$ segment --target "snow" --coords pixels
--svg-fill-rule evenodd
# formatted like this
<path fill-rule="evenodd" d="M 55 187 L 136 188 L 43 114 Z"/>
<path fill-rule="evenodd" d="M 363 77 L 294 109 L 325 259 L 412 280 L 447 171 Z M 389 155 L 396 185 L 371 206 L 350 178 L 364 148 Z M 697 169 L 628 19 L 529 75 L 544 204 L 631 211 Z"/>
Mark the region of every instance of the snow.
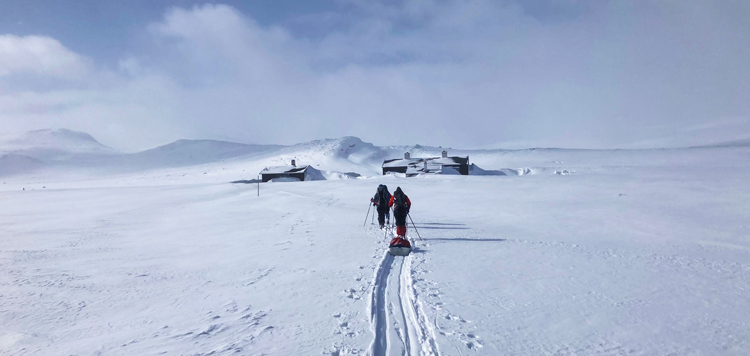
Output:
<path fill-rule="evenodd" d="M 471 175 L 379 176 L 383 159 L 402 157 L 406 147 L 378 147 L 350 137 L 289 146 L 253 148 L 236 155 L 222 143 L 203 143 L 192 159 L 177 147 L 160 162 L 134 154 L 107 153 L 105 160 L 81 159 L 75 154 L 48 159 L 4 151 L 21 171 L 0 170 L 0 355 L 104 354 L 109 355 L 349 355 L 353 354 L 476 355 L 745 355 L 750 353 L 750 224 L 749 146 L 656 150 L 570 150 L 558 149 L 449 151 L 487 169 L 475 167 Z M 414 204 L 410 214 L 417 226 L 407 229 L 415 250 L 406 259 L 385 254 L 391 235 L 371 225 L 372 211 L 362 227 L 369 201 L 379 183 L 402 188 Z M 311 165 L 325 180 L 259 185 L 229 183 L 236 180 L 254 179 L 265 166 L 288 164 L 292 158 Z M 413 155 L 439 155 L 442 148 L 418 147 Z"/>

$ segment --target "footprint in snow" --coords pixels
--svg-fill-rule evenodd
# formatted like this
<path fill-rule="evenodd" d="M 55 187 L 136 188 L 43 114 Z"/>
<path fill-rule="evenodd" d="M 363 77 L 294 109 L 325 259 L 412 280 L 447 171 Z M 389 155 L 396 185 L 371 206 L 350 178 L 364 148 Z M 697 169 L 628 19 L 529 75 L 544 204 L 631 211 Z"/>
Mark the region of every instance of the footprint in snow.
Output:
<path fill-rule="evenodd" d="M 466 346 L 467 348 L 476 350 L 483 347 L 483 343 L 479 340 L 479 337 L 473 334 L 469 333 L 469 334 L 465 335 L 468 340 L 462 340 L 462 341 Z"/>
<path fill-rule="evenodd" d="M 227 300 L 224 305 L 226 311 L 229 312 L 233 313 L 238 311 L 238 307 L 237 303 L 233 300 L 229 299 L 231 300 Z"/>
<path fill-rule="evenodd" d="M 346 298 L 348 298 L 356 300 L 360 299 L 360 295 L 359 297 L 356 293 L 358 292 L 354 289 L 352 288 L 348 288 L 350 289 L 344 290 L 345 295 L 346 293 Z"/>

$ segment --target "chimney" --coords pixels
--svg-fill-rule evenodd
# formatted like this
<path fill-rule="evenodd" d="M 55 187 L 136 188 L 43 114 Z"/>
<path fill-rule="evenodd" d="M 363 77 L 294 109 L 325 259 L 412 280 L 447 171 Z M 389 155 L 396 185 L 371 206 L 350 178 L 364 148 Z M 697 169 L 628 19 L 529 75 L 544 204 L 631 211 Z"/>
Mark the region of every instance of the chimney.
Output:
<path fill-rule="evenodd" d="M 444 150 L 442 152 L 442 158 L 447 158 L 447 152 L 448 151 Z"/>
<path fill-rule="evenodd" d="M 410 159 L 410 154 L 409 152 L 405 152 L 404 157 L 406 159 Z"/>
<path fill-rule="evenodd" d="M 294 159 L 291 160 L 291 165 L 295 167 L 296 167 L 296 163 Z"/>

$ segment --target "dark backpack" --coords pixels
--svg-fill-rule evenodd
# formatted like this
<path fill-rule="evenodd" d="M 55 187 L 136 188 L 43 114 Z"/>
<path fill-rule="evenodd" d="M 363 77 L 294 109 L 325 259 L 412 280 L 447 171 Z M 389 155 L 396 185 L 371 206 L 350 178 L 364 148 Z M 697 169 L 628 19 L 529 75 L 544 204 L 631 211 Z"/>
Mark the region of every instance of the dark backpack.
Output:
<path fill-rule="evenodd" d="M 378 198 L 379 196 L 378 205 L 381 206 L 387 206 L 389 202 L 391 196 L 389 192 L 388 191 L 384 189 L 384 190 L 378 192 Z"/>
<path fill-rule="evenodd" d="M 394 196 L 394 207 L 406 207 L 408 206 L 405 194 L 401 193 L 396 193 Z"/>

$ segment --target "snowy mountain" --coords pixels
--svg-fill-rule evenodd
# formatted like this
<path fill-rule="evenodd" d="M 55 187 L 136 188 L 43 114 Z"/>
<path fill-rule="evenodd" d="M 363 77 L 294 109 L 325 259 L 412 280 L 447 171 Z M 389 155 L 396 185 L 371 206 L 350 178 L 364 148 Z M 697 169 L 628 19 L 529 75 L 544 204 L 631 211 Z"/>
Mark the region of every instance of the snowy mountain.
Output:
<path fill-rule="evenodd" d="M 27 174 L 46 168 L 58 166 L 84 166 L 110 158 L 118 153 L 114 150 L 100 143 L 88 134 L 65 129 L 45 129 L 27 132 L 20 135 L 7 135 L 0 138 L 0 176 Z"/>
<path fill-rule="evenodd" d="M 64 159 L 79 155 L 108 155 L 117 153 L 114 150 L 100 143 L 89 134 L 65 129 L 45 129 L 41 130 L 30 131 L 18 136 L 12 136 L 0 141 L 0 152 L 17 154 L 45 160 Z"/>
<path fill-rule="evenodd" d="M 376 146 L 355 137 L 317 140 L 289 146 L 275 145 L 257 145 L 209 140 L 179 140 L 169 144 L 136 153 L 121 153 L 101 144 L 88 134 L 61 129 L 32 131 L 20 136 L 0 139 L 1 155 L 6 156 L 0 176 L 25 175 L 35 179 L 68 176 L 74 180 L 137 172 L 183 178 L 186 183 L 246 180 L 256 179 L 258 173 L 266 167 L 289 165 L 294 158 L 299 165 L 309 165 L 321 173 L 315 176 L 327 179 L 347 179 L 359 176 L 370 177 L 382 175 L 381 165 L 385 159 L 402 158 L 407 151 L 413 157 L 438 157 L 444 149 L 452 156 L 469 157 L 471 175 L 501 175 L 567 174 L 571 172 L 591 170 L 595 167 L 628 167 L 633 166 L 662 167 L 678 162 L 709 167 L 715 164 L 714 160 L 707 160 L 694 149 L 618 150 L 527 149 L 519 150 L 466 150 L 418 145 L 402 146 Z M 739 144 L 721 146 L 728 149 L 743 147 Z"/>
<path fill-rule="evenodd" d="M 21 136 L 0 140 L 0 146 L 5 153 L 37 159 L 36 164 L 26 164 L 22 167 L 0 171 L 0 175 L 19 174 L 52 169 L 48 174 L 63 175 L 72 168 L 92 174 L 109 174 L 157 170 L 184 169 L 183 175 L 192 170 L 212 170 L 205 165 L 221 164 L 223 171 L 257 173 L 265 167 L 289 164 L 293 158 L 301 164 L 310 165 L 321 172 L 315 176 L 330 179 L 345 179 L 360 175 L 371 176 L 381 174 L 381 165 L 384 159 L 402 156 L 409 148 L 379 147 L 355 137 L 317 140 L 289 146 L 273 145 L 257 145 L 211 140 L 179 140 L 162 146 L 136 153 L 120 153 L 99 143 L 88 134 L 63 129 L 31 131 Z M 410 149 L 417 153 L 420 147 Z"/>
<path fill-rule="evenodd" d="M 126 155 L 125 159 L 129 164 L 142 165 L 145 167 L 164 167 L 194 165 L 225 160 L 236 157 L 254 155 L 279 149 L 284 146 L 274 145 L 254 145 L 212 140 L 179 140 L 172 143 L 137 153 Z"/>

